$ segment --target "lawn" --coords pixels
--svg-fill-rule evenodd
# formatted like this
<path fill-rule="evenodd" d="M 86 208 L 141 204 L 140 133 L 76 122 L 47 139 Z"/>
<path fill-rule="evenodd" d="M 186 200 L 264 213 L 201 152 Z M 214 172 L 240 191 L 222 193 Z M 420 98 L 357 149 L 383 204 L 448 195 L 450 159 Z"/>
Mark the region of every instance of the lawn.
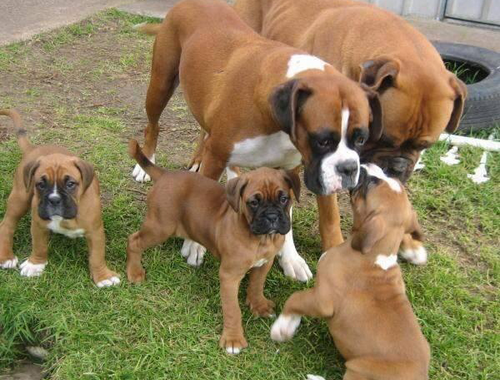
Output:
<path fill-rule="evenodd" d="M 199 269 L 190 268 L 180 254 L 181 240 L 174 239 L 146 253 L 144 262 L 148 275 L 147 281 L 139 286 L 128 285 L 125 275 L 126 237 L 139 228 L 145 209 L 145 193 L 149 186 L 133 183 L 130 173 L 133 163 L 127 156 L 127 142 L 130 137 L 140 138 L 146 123 L 144 103 L 148 80 L 153 39 L 134 32 L 131 25 L 148 20 L 111 10 L 66 28 L 40 35 L 28 41 L 0 48 L 0 108 L 15 107 L 22 112 L 33 142 L 62 144 L 95 164 L 102 187 L 103 216 L 107 237 L 107 257 L 110 267 L 122 275 L 122 284 L 115 288 L 97 289 L 88 276 L 86 242 L 56 235 L 51 238 L 49 265 L 41 278 L 21 278 L 17 271 L 0 270 L 0 374 L 25 356 L 25 345 L 42 345 L 51 353 L 44 364 L 51 379 L 303 379 L 307 373 L 321 374 L 328 379 L 341 379 L 344 369 L 323 322 L 306 318 L 293 341 L 280 345 L 270 340 L 269 331 L 272 320 L 253 317 L 244 305 L 244 291 L 240 296 L 247 339 L 250 346 L 240 356 L 228 356 L 217 346 L 223 323 L 219 302 L 217 262 L 210 256 Z M 425 169 L 415 174 L 409 182 L 409 191 L 426 235 L 426 245 L 430 253 L 429 264 L 423 268 L 402 264 L 409 297 L 432 349 L 431 379 L 496 380 L 500 371 L 500 309 L 498 293 L 500 278 L 500 153 L 489 155 L 490 182 L 480 185 L 473 184 L 467 177 L 479 163 L 481 151 L 469 148 L 460 149 L 462 164 L 452 167 L 442 164 L 438 158 L 448 150 L 447 144 L 438 143 L 424 155 Z M 198 128 L 178 91 L 162 117 L 162 128 L 157 159 L 160 165 L 174 169 L 184 169 L 194 149 Z M 306 191 L 303 202 L 296 208 L 294 226 L 296 245 L 314 270 L 321 251 L 314 197 Z M 0 126 L 0 218 L 4 213 L 6 200 L 11 189 L 13 173 L 21 157 L 8 120 L 1 118 Z M 266 282 L 266 295 L 275 301 L 279 310 L 291 292 L 309 286 L 286 279 L 276 264 Z M 15 237 L 15 252 L 21 260 L 27 258 L 31 247 L 28 216 L 22 220 Z M 341 197 L 344 235 L 348 234 L 351 219 L 347 197 L 344 193 Z"/>

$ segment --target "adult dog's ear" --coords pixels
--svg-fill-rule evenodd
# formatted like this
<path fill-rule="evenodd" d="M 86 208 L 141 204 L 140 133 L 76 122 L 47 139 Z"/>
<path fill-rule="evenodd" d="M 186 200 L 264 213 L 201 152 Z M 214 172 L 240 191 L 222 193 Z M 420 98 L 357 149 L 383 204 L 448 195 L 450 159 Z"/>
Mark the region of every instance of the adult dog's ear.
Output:
<path fill-rule="evenodd" d="M 464 110 L 465 100 L 467 96 L 467 88 L 464 82 L 463 82 L 454 75 L 451 76 L 450 83 L 451 87 L 455 90 L 456 96 L 454 103 L 453 110 L 450 119 L 446 128 L 446 132 L 453 133 L 457 128 Z"/>
<path fill-rule="evenodd" d="M 394 86 L 394 82 L 400 70 L 400 61 L 394 58 L 386 57 L 381 57 L 376 59 L 367 61 L 360 65 L 360 75 L 359 82 L 365 85 L 369 88 L 381 94 L 388 88 Z"/>
<path fill-rule="evenodd" d="M 378 93 L 366 85 L 361 82 L 361 86 L 365 92 L 369 102 L 370 110 L 369 140 L 375 142 L 379 140 L 382 135 L 383 131 L 383 112 Z"/>
<path fill-rule="evenodd" d="M 272 116 L 284 132 L 290 135 L 292 141 L 296 141 L 296 129 L 297 119 L 300 113 L 301 109 L 308 97 L 312 94 L 312 90 L 302 81 L 298 79 L 293 79 L 279 86 L 273 90 L 269 99 Z"/>
<path fill-rule="evenodd" d="M 383 218 L 378 215 L 374 214 L 369 216 L 364 222 L 360 229 L 356 231 L 353 235 L 351 242 L 351 246 L 354 250 L 359 251 L 363 253 L 367 253 L 372 249 L 376 242 L 383 238 L 385 234 L 386 226 Z"/>
<path fill-rule="evenodd" d="M 301 187 L 300 178 L 296 170 L 289 170 L 287 171 L 283 171 L 283 175 L 285 180 L 288 184 L 292 190 L 295 198 L 299 203 L 300 201 L 300 191 Z"/>
<path fill-rule="evenodd" d="M 31 193 L 33 190 L 33 178 L 36 171 L 40 165 L 40 164 L 39 160 L 34 160 L 30 162 L 29 162 L 24 166 L 23 173 L 23 179 L 24 183 L 27 193 Z"/>
<path fill-rule="evenodd" d="M 82 180 L 82 184 L 83 192 L 85 192 L 92 182 L 95 174 L 93 165 L 84 161 L 80 159 L 75 160 L 75 165 L 80 172 Z"/>
<path fill-rule="evenodd" d="M 227 182 L 226 187 L 226 193 L 227 199 L 232 208 L 238 213 L 240 209 L 240 201 L 244 190 L 248 182 L 248 179 L 241 177 L 236 177 Z"/>

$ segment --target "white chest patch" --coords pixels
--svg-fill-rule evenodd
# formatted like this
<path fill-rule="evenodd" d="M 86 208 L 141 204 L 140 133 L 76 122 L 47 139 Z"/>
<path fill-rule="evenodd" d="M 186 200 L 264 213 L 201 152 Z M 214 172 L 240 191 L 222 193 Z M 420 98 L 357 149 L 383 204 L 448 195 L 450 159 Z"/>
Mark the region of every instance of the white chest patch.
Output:
<path fill-rule="evenodd" d="M 257 268 L 262 266 L 268 262 L 269 261 L 265 259 L 261 259 L 254 263 L 255 264 L 251 267 L 253 268 Z"/>
<path fill-rule="evenodd" d="M 84 229 L 78 229 L 70 230 L 65 228 L 61 226 L 62 218 L 58 216 L 51 217 L 51 221 L 47 226 L 52 232 L 62 234 L 66 236 L 71 238 L 84 237 L 85 231 Z"/>
<path fill-rule="evenodd" d="M 387 176 L 380 167 L 375 164 L 371 163 L 367 164 L 363 164 L 362 166 L 366 169 L 368 174 L 371 176 L 378 178 L 386 182 L 393 191 L 400 193 L 402 190 L 401 186 L 398 181 L 394 179 Z"/>
<path fill-rule="evenodd" d="M 393 254 L 388 256 L 386 255 L 378 255 L 376 259 L 375 264 L 382 268 L 383 270 L 387 270 L 392 267 L 396 265 L 397 265 L 397 254 Z"/>
<path fill-rule="evenodd" d="M 287 78 L 291 78 L 299 73 L 307 70 L 316 69 L 324 71 L 325 66 L 329 64 L 317 57 L 311 55 L 303 54 L 293 54 L 288 62 L 288 69 L 286 75 Z"/>
<path fill-rule="evenodd" d="M 301 155 L 292 143 L 288 135 L 281 131 L 270 135 L 263 135 L 243 140 L 235 144 L 229 159 L 228 166 L 259 167 L 265 166 L 270 167 L 278 167 L 286 169 L 292 169 L 300 165 L 301 161 Z"/>

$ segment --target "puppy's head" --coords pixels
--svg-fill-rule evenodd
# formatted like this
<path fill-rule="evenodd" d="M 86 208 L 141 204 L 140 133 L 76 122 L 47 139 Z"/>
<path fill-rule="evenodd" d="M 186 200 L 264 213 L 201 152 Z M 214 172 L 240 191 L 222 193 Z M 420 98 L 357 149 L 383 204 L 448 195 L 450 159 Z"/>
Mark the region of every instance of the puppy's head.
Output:
<path fill-rule="evenodd" d="M 43 220 L 50 220 L 54 217 L 60 217 L 64 219 L 72 219 L 76 217 L 78 210 L 78 205 L 81 197 L 93 181 L 94 177 L 94 170 L 92 165 L 83 161 L 78 158 L 60 154 L 54 154 L 43 156 L 34 161 L 30 162 L 25 165 L 23 173 L 24 181 L 28 193 L 32 193 L 38 205 L 38 215 Z"/>
<path fill-rule="evenodd" d="M 379 140 L 371 140 L 363 148 L 361 155 L 362 162 L 372 162 L 381 167 L 386 174 L 405 182 L 410 176 L 422 150 L 427 148 L 436 142 L 443 131 L 450 133 L 456 130 L 463 112 L 467 90 L 466 85 L 453 74 L 447 71 L 437 52 L 434 62 L 418 62 L 394 58 L 389 56 L 367 61 L 360 68 L 359 80 L 360 84 L 378 93 L 382 105 L 384 130 Z"/>
<path fill-rule="evenodd" d="M 351 202 L 354 218 L 351 243 L 352 248 L 363 253 L 368 253 L 377 245 L 377 254 L 389 254 L 396 253 L 403 238 L 404 234 L 411 234 L 413 239 L 421 241 L 422 237 L 421 229 L 417 220 L 417 216 L 410 203 L 403 185 L 397 180 L 386 176 L 380 167 L 373 164 L 362 165 L 359 185 L 351 191 Z"/>
<path fill-rule="evenodd" d="M 289 134 L 292 142 L 301 154 L 305 169 L 304 176 L 305 184 L 312 192 L 322 195 L 332 194 L 342 189 L 350 189 L 357 185 L 359 176 L 360 160 L 358 152 L 371 136 L 378 140 L 382 131 L 382 117 L 380 104 L 376 92 L 362 88 L 353 81 L 339 74 L 333 75 L 327 67 L 325 72 L 308 70 L 276 88 L 270 98 L 271 109 L 275 120 L 285 132 Z"/>
<path fill-rule="evenodd" d="M 300 180 L 295 171 L 276 170 L 267 168 L 261 168 L 241 175 L 229 181 L 226 186 L 227 198 L 229 203 L 234 210 L 242 215 L 248 223 L 250 229 L 253 234 L 258 235 L 273 234 L 278 233 L 284 235 L 289 231 L 291 226 L 290 215 L 290 210 L 292 203 L 292 194 L 298 201 L 300 196 Z"/>

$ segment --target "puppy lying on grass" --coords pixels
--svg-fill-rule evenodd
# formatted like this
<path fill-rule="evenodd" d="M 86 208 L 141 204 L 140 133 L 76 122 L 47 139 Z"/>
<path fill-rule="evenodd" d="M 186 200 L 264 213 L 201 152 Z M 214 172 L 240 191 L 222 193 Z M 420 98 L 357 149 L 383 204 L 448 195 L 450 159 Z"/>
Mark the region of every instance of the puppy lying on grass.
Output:
<path fill-rule="evenodd" d="M 319 262 L 315 288 L 294 293 L 287 301 L 281 314 L 271 328 L 271 338 L 279 342 L 291 339 L 299 325 L 302 316 L 320 317 L 326 319 L 335 344 L 346 361 L 344 380 L 427 380 L 430 357 L 429 346 L 421 331 L 405 292 L 405 287 L 397 258 L 398 248 L 405 234 L 411 234 L 412 238 L 421 241 L 422 237 L 416 215 L 400 182 L 386 177 L 377 165 L 363 165 L 363 173 L 358 186 L 350 193 L 354 217 L 352 236 L 344 243 L 325 252 Z M 321 379 L 310 375 L 310 379 Z"/>
<path fill-rule="evenodd" d="M 290 229 L 290 213 L 293 194 L 298 200 L 300 192 L 300 180 L 296 172 L 263 168 L 246 173 L 229 181 L 225 187 L 213 180 L 193 172 L 169 172 L 154 165 L 143 153 L 136 140 L 130 140 L 129 153 L 155 183 L 148 195 L 147 203 L 148 209 L 146 217 L 140 230 L 129 236 L 127 251 L 127 274 L 129 281 L 136 283 L 145 280 L 145 271 L 140 263 L 144 250 L 161 243 L 173 236 L 191 239 L 207 247 L 220 262 L 220 289 L 224 323 L 220 344 L 229 354 L 237 354 L 248 345 L 244 336 L 238 299 L 238 291 L 240 282 L 248 271 L 250 278 L 247 291 L 247 303 L 255 315 L 268 316 L 273 314 L 274 303 L 264 297 L 263 290 L 266 277 L 272 265 L 275 256 L 283 246 L 284 236 Z"/>

